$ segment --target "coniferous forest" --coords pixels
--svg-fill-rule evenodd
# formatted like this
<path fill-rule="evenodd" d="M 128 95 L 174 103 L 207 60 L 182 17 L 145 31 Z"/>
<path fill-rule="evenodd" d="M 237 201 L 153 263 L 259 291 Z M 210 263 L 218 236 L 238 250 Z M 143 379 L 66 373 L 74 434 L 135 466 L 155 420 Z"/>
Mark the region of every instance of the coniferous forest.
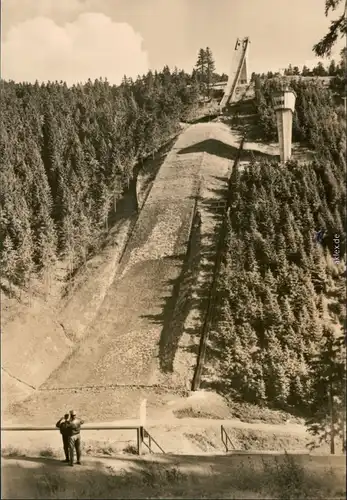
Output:
<path fill-rule="evenodd" d="M 291 160 L 285 166 L 269 160 L 254 161 L 243 170 L 235 168 L 231 174 L 230 211 L 225 223 L 226 237 L 218 289 L 218 302 L 212 339 L 212 351 L 220 360 L 219 373 L 232 396 L 276 408 L 299 412 L 322 429 L 331 416 L 332 401 L 334 401 L 334 418 L 337 423 L 344 412 L 345 376 L 344 339 L 341 332 L 345 319 L 346 168 L 345 154 L 346 146 L 345 138 L 346 126 L 343 110 L 334 104 L 330 91 L 316 83 L 299 81 L 291 83 L 297 95 L 293 127 L 294 140 L 303 142 L 315 153 L 314 160 L 303 165 Z M 274 78 L 256 82 L 256 106 L 258 125 L 265 140 L 276 140 L 276 123 L 271 101 L 271 91 L 278 88 L 279 81 Z"/>
<path fill-rule="evenodd" d="M 346 126 L 343 106 L 337 104 L 331 90 L 316 82 L 298 80 L 290 83 L 297 95 L 293 124 L 293 138 L 314 152 L 314 159 L 303 165 L 291 160 L 285 166 L 270 160 L 253 161 L 244 170 L 233 168 L 230 185 L 230 208 L 225 221 L 225 242 L 218 286 L 210 353 L 219 360 L 218 371 L 229 394 L 240 399 L 305 415 L 313 425 L 324 427 L 333 407 L 337 423 L 344 409 L 345 363 L 341 327 L 345 324 L 346 174 Z M 203 87 L 211 84 L 214 68 L 213 57 L 200 50 L 196 71 L 191 75 L 166 67 L 160 72 L 151 72 L 135 81 L 125 78 L 120 86 L 115 86 L 102 79 L 69 87 L 63 82 L 40 84 L 1 82 L 0 150 L 1 186 L 0 263 L 3 277 L 9 286 L 29 287 L 33 276 L 46 277 L 59 259 L 67 259 L 71 272 L 79 267 L 98 246 L 109 216 L 128 188 L 137 163 L 157 150 L 179 130 L 179 125 L 197 104 Z M 277 141 L 276 122 L 270 95 L 282 84 L 279 78 L 255 78 L 255 106 L 259 131 L 264 142 Z"/>
<path fill-rule="evenodd" d="M 46 275 L 56 260 L 64 257 L 69 260 L 71 270 L 77 268 L 97 245 L 99 237 L 115 204 L 115 196 L 121 197 L 131 178 L 135 164 L 155 151 L 179 129 L 179 123 L 197 100 L 197 86 L 183 70 L 171 72 L 167 66 L 161 72 L 151 72 L 135 81 L 125 78 L 120 86 L 110 85 L 105 79 L 69 87 L 63 82 L 40 84 L 1 82 L 1 115 L 0 120 L 1 154 L 1 200 L 0 251 L 2 275 L 11 283 L 27 288 L 33 275 Z"/>

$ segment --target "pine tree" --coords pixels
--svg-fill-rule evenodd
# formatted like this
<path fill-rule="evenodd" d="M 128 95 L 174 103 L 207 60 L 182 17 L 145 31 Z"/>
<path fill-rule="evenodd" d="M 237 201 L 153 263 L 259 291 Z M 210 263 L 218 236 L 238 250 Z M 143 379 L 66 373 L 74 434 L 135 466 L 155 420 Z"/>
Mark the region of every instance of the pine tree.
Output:
<path fill-rule="evenodd" d="M 240 188 L 240 178 L 241 176 L 238 162 L 237 161 L 233 168 L 231 173 L 228 188 L 228 201 L 230 205 L 231 206 L 235 207 L 238 199 L 238 195 Z"/>
<path fill-rule="evenodd" d="M 0 263 L 2 272 L 2 276 L 6 278 L 8 282 L 10 290 L 12 289 L 12 284 L 17 282 L 17 268 L 18 256 L 14 248 L 13 244 L 9 235 L 7 234 L 1 246 L 1 252 Z"/>
<path fill-rule="evenodd" d="M 325 291 L 327 280 L 326 272 L 324 264 L 324 255 L 323 250 L 319 247 L 319 243 L 316 243 L 313 247 L 312 259 L 311 270 L 311 279 L 315 289 L 316 293 L 320 293 Z"/>
<path fill-rule="evenodd" d="M 312 69 L 313 76 L 326 76 L 327 74 L 327 72 L 322 62 L 318 62 L 317 66 Z"/>
<path fill-rule="evenodd" d="M 223 298 L 220 294 L 219 296 L 221 299 L 221 305 L 218 312 L 219 319 L 218 324 L 217 330 L 214 337 L 216 340 L 216 347 L 221 353 L 225 350 L 227 346 L 231 344 L 235 341 L 236 335 L 235 325 L 229 302 Z"/>
<path fill-rule="evenodd" d="M 339 37 L 345 37 L 347 32 L 346 13 L 346 3 L 344 6 L 344 11 L 341 12 L 339 17 L 331 22 L 328 33 L 316 44 L 314 45 L 313 49 L 316 55 L 320 57 L 325 56 L 329 56 L 333 47 L 336 43 Z M 325 0 L 325 16 L 328 16 L 331 10 L 333 11 L 339 6 L 344 3 L 343 0 Z"/>
<path fill-rule="evenodd" d="M 34 248 L 33 258 L 38 268 L 48 270 L 55 260 L 56 256 L 57 238 L 54 222 L 51 216 L 52 210 L 52 199 L 47 177 L 44 168 L 37 146 L 33 139 L 30 140 L 30 132 L 28 132 L 28 137 L 27 168 L 34 175 L 28 187 L 31 196 L 29 201 L 32 215 L 31 220 L 31 228 L 33 232 Z"/>
<path fill-rule="evenodd" d="M 208 92 L 208 97 L 210 94 L 210 88 L 213 82 L 213 76 L 215 69 L 215 64 L 211 49 L 208 46 L 205 51 L 206 71 L 206 80 Z"/>
<path fill-rule="evenodd" d="M 328 71 L 329 76 L 336 76 L 337 71 L 337 67 L 336 63 L 334 59 L 332 59 L 329 66 Z"/>
<path fill-rule="evenodd" d="M 290 392 L 290 379 L 287 373 L 286 366 L 288 361 L 283 351 L 279 340 L 275 332 L 271 327 L 265 331 L 267 347 L 266 352 L 267 357 L 266 368 L 266 391 L 268 399 L 274 401 L 281 407 L 285 406 Z"/>
<path fill-rule="evenodd" d="M 285 69 L 284 74 L 287 76 L 292 76 L 294 73 L 293 68 L 291 64 L 289 64 L 288 68 Z"/>
<path fill-rule="evenodd" d="M 261 399 L 265 399 L 265 390 L 262 378 L 262 369 L 261 364 L 255 362 L 257 358 L 257 338 L 253 329 L 247 322 L 236 326 L 233 335 L 233 339 L 229 338 L 229 342 L 226 348 L 225 357 L 222 366 L 224 376 L 228 378 L 228 383 L 232 391 L 242 395 L 246 400 L 251 401 Z"/>
<path fill-rule="evenodd" d="M 285 239 L 284 235 L 279 231 L 276 236 L 276 242 L 275 249 L 274 260 L 276 267 L 276 272 L 277 276 L 281 275 L 286 276 L 288 269 L 287 252 L 287 248 Z"/>
<path fill-rule="evenodd" d="M 319 353 L 310 363 L 311 369 L 311 375 L 314 381 L 312 389 L 312 398 L 311 407 L 312 417 L 307 419 L 306 424 L 310 433 L 314 436 L 319 436 L 319 442 L 325 440 L 330 442 L 330 448 L 331 454 L 335 454 L 335 441 L 337 434 L 344 438 L 341 431 L 341 427 L 344 426 L 345 398 L 346 370 L 345 345 L 345 336 L 336 337 L 334 330 L 327 326 L 324 327 L 322 346 Z"/>
<path fill-rule="evenodd" d="M 291 304 L 290 303 L 288 297 L 283 297 L 280 302 L 281 314 L 283 322 L 286 328 L 292 327 L 296 332 L 297 329 L 297 320 L 292 310 Z"/>
<path fill-rule="evenodd" d="M 264 326 L 265 330 L 266 330 L 271 328 L 274 332 L 279 332 L 282 326 L 282 320 L 281 311 L 275 294 L 271 293 L 271 290 L 265 289 L 263 302 Z"/>
<path fill-rule="evenodd" d="M 24 223 L 18 235 L 19 237 L 18 254 L 16 274 L 19 285 L 29 288 L 29 294 L 30 292 L 31 282 L 35 268 L 34 269 L 33 254 L 33 237 L 30 225 L 30 216 L 25 202 L 21 208 L 21 215 L 20 220 Z"/>
<path fill-rule="evenodd" d="M 310 76 L 311 74 L 311 72 L 309 68 L 305 65 L 304 65 L 302 69 L 301 74 L 303 76 Z"/>
<path fill-rule="evenodd" d="M 206 83 L 207 77 L 206 79 L 207 66 L 207 62 L 206 53 L 204 49 L 200 49 L 198 54 L 198 58 L 196 64 L 196 71 L 198 76 L 198 80 L 200 84 L 200 89 L 201 91 L 204 87 Z"/>

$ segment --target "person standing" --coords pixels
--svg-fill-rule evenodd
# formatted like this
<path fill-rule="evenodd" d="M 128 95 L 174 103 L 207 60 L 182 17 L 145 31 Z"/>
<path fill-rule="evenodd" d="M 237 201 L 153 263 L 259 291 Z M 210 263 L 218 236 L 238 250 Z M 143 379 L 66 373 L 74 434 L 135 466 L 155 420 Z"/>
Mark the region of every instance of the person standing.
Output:
<path fill-rule="evenodd" d="M 56 427 L 59 428 L 60 432 L 62 436 L 63 446 L 65 457 L 64 463 L 69 463 L 69 436 L 70 432 L 69 423 L 69 413 L 67 413 L 56 423 Z"/>
<path fill-rule="evenodd" d="M 84 421 L 78 418 L 76 413 L 73 409 L 70 412 L 70 418 L 68 426 L 69 430 L 69 466 L 73 466 L 74 455 L 74 451 L 76 450 L 77 462 L 78 465 L 81 465 L 81 439 L 80 435 L 81 425 L 83 425 Z"/>

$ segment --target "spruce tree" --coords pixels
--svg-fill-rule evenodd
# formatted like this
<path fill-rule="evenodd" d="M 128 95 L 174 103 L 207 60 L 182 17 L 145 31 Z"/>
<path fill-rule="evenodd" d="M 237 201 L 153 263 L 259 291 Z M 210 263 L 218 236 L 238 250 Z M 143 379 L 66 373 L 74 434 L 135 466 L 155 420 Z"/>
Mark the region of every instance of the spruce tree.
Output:
<path fill-rule="evenodd" d="M 215 62 L 212 53 L 211 49 L 207 46 L 205 52 L 206 72 L 206 80 L 208 92 L 208 95 L 210 95 L 210 88 L 213 82 L 213 77 L 215 69 Z"/>
<path fill-rule="evenodd" d="M 200 84 L 200 90 L 202 90 L 203 89 L 207 79 L 206 75 L 207 69 L 207 61 L 206 52 L 202 47 L 199 51 L 197 60 L 196 65 L 196 69 L 198 77 L 198 80 Z"/>
<path fill-rule="evenodd" d="M 345 335 L 336 338 L 334 330 L 326 325 L 324 329 L 322 342 L 319 353 L 310 363 L 311 371 L 311 376 L 313 380 L 311 408 L 312 417 L 307 419 L 306 424 L 310 433 L 314 436 L 319 436 L 320 443 L 324 440 L 330 442 L 330 450 L 331 454 L 335 454 L 335 444 L 336 436 L 344 437 L 343 426 L 345 425 L 343 416 L 345 411 L 346 358 L 345 357 Z"/>
<path fill-rule="evenodd" d="M 271 327 L 265 331 L 266 345 L 267 343 L 266 354 L 267 358 L 266 361 L 265 380 L 267 397 L 281 407 L 285 407 L 290 391 L 290 379 L 286 369 L 288 360 L 285 355 L 275 331 Z"/>
<path fill-rule="evenodd" d="M 17 270 L 18 256 L 15 250 L 10 236 L 8 233 L 2 242 L 1 247 L 1 254 L 0 259 L 2 274 L 3 278 L 7 279 L 10 292 L 12 289 L 12 284 L 17 282 Z"/>

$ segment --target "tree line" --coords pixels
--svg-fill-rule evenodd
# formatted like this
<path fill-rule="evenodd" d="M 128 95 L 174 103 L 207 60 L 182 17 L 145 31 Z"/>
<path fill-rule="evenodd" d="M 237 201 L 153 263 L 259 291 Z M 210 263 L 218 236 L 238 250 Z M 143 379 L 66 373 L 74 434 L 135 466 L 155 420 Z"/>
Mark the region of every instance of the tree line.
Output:
<path fill-rule="evenodd" d="M 179 127 L 179 123 L 198 101 L 198 87 L 190 75 L 178 70 L 172 71 L 167 66 L 160 72 L 150 72 L 134 81 L 125 77 L 121 85 L 115 86 L 102 79 L 68 87 L 65 82 L 51 82 L 44 84 L 17 83 L 1 81 L 0 149 L 1 186 L 0 254 L 2 274 L 9 284 L 27 287 L 33 275 L 47 277 L 57 259 L 68 258 L 71 272 L 77 268 L 100 243 L 100 236 L 107 226 L 108 215 L 115 210 L 115 201 L 122 197 L 132 178 L 135 164 L 159 148 Z"/>
<path fill-rule="evenodd" d="M 283 71 L 284 76 L 303 77 L 325 77 L 327 76 L 332 77 L 329 82 L 329 87 L 335 95 L 342 97 L 346 97 L 347 55 L 347 49 L 343 48 L 340 53 L 340 61 L 337 63 L 334 59 L 325 67 L 322 62 L 318 62 L 316 66 L 310 69 L 305 64 L 301 69 L 297 66 L 292 66 L 291 64 L 286 68 Z M 277 78 L 281 76 L 280 72 L 267 71 L 267 73 L 257 74 L 254 71 L 251 76 L 251 80 L 256 81 L 259 79 Z"/>
<path fill-rule="evenodd" d="M 334 59 L 330 60 L 329 64 L 325 65 L 320 60 L 314 68 L 309 68 L 304 64 L 300 71 L 299 66 L 292 66 L 290 63 L 287 68 L 284 69 L 284 75 L 291 76 L 295 75 L 308 76 L 322 76 L 320 77 L 329 76 L 337 76 L 344 77 L 346 72 L 346 48 L 343 48 L 340 53 L 340 61 L 338 62 Z"/>
<path fill-rule="evenodd" d="M 2 185 L 0 233 L 0 261 L 5 279 L 10 284 L 27 287 L 33 275 L 48 278 L 52 267 L 59 258 L 68 259 L 71 273 L 80 266 L 99 245 L 101 236 L 108 226 L 108 218 L 116 209 L 116 203 L 124 194 L 133 178 L 134 166 L 166 142 L 179 129 L 179 122 L 186 119 L 201 97 L 209 94 L 212 82 L 228 77 L 216 73 L 212 50 L 208 47 L 199 51 L 197 63 L 192 74 L 165 66 L 161 72 L 151 71 L 135 80 L 125 77 L 120 86 L 112 85 L 102 79 L 68 87 L 65 82 L 50 82 L 43 84 L 16 83 L 1 80 L 0 163 Z"/>
<path fill-rule="evenodd" d="M 211 353 L 218 361 L 216 367 L 231 396 L 275 408 L 279 408 L 305 416 L 312 432 L 323 435 L 330 424 L 330 432 L 342 432 L 345 397 L 345 339 L 342 328 L 345 324 L 345 300 L 346 200 L 345 117 L 334 105 L 330 91 L 315 83 L 298 81 L 293 84 L 297 97 L 294 131 L 295 139 L 309 144 L 316 154 L 314 160 L 303 165 L 291 160 L 285 166 L 269 160 L 254 160 L 243 170 L 234 167 L 230 182 L 230 210 L 225 220 L 226 236 L 218 288 L 216 313 L 211 340 Z M 280 83 L 272 78 L 259 83 L 256 89 L 256 108 L 264 140 L 276 140 L 276 123 L 271 102 L 271 91 Z M 333 256 L 335 238 L 338 237 L 339 258 Z M 317 238 L 317 234 L 324 234 L 323 238 Z"/>

